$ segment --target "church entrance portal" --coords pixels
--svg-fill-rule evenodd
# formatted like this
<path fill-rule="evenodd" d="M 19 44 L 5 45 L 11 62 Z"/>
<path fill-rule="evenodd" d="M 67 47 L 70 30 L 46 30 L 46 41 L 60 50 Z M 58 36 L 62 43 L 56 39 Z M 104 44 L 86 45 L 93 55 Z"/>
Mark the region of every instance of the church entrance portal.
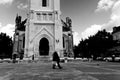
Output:
<path fill-rule="evenodd" d="M 42 38 L 39 43 L 39 52 L 40 56 L 48 56 L 49 54 L 49 42 L 47 38 Z"/>

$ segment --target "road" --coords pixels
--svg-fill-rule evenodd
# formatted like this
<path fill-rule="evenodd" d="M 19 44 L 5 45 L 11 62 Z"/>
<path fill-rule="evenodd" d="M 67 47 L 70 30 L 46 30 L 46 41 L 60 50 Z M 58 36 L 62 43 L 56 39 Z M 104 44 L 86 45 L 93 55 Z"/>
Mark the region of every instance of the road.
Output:
<path fill-rule="evenodd" d="M 80 61 L 74 61 L 66 63 L 61 63 L 61 64 L 63 68 L 64 69 L 52 69 L 52 65 L 51 62 L 44 62 L 46 63 L 41 62 L 35 63 L 21 63 L 17 64 L 7 63 L 0 63 L 0 80 L 120 80 L 120 63 L 104 62 L 96 61 L 90 62 L 84 61 L 86 62 Z"/>

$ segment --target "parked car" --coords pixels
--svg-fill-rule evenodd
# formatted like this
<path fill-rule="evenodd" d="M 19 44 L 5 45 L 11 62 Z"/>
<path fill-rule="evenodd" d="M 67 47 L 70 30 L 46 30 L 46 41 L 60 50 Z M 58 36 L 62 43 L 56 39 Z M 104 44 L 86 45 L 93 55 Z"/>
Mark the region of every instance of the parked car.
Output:
<path fill-rule="evenodd" d="M 115 57 L 115 61 L 120 61 L 120 57 Z"/>
<path fill-rule="evenodd" d="M 97 60 L 103 61 L 105 59 L 102 57 L 97 57 Z"/>
<path fill-rule="evenodd" d="M 112 57 L 105 57 L 104 60 L 107 61 L 112 61 Z"/>
<path fill-rule="evenodd" d="M 107 61 L 112 61 L 112 57 L 105 57 L 104 60 Z M 120 61 L 120 57 L 115 57 L 115 60 L 113 61 Z"/>

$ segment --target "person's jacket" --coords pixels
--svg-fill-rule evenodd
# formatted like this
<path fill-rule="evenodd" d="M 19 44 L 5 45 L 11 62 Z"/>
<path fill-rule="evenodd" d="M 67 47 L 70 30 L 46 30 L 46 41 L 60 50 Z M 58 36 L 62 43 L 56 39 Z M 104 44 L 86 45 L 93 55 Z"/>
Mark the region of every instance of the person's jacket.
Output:
<path fill-rule="evenodd" d="M 53 61 L 60 61 L 60 59 L 56 51 L 55 53 L 54 51 L 53 56 Z"/>

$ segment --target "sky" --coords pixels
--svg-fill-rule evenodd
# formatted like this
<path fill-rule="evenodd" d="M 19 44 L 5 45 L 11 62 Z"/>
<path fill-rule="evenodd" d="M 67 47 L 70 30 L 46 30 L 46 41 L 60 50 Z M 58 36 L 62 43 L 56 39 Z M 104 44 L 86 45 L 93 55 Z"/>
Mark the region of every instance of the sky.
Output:
<path fill-rule="evenodd" d="M 115 26 L 119 26 L 120 24 L 120 0 L 60 0 L 61 8 L 62 16 L 61 14 L 61 19 L 65 20 L 66 17 L 70 17 L 72 20 L 72 26 L 74 37 L 74 44 L 77 45 L 80 41 L 81 39 L 85 39 L 89 37 L 90 35 L 94 35 L 99 30 L 105 29 L 110 32 L 111 32 L 113 27 Z M 28 6 L 27 1 L 29 0 L 0 0 L 0 32 L 2 32 L 6 33 L 11 36 L 13 36 L 14 32 L 15 24 L 15 20 L 17 13 L 23 17 L 23 21 L 26 17 L 27 15 L 27 10 Z"/>

